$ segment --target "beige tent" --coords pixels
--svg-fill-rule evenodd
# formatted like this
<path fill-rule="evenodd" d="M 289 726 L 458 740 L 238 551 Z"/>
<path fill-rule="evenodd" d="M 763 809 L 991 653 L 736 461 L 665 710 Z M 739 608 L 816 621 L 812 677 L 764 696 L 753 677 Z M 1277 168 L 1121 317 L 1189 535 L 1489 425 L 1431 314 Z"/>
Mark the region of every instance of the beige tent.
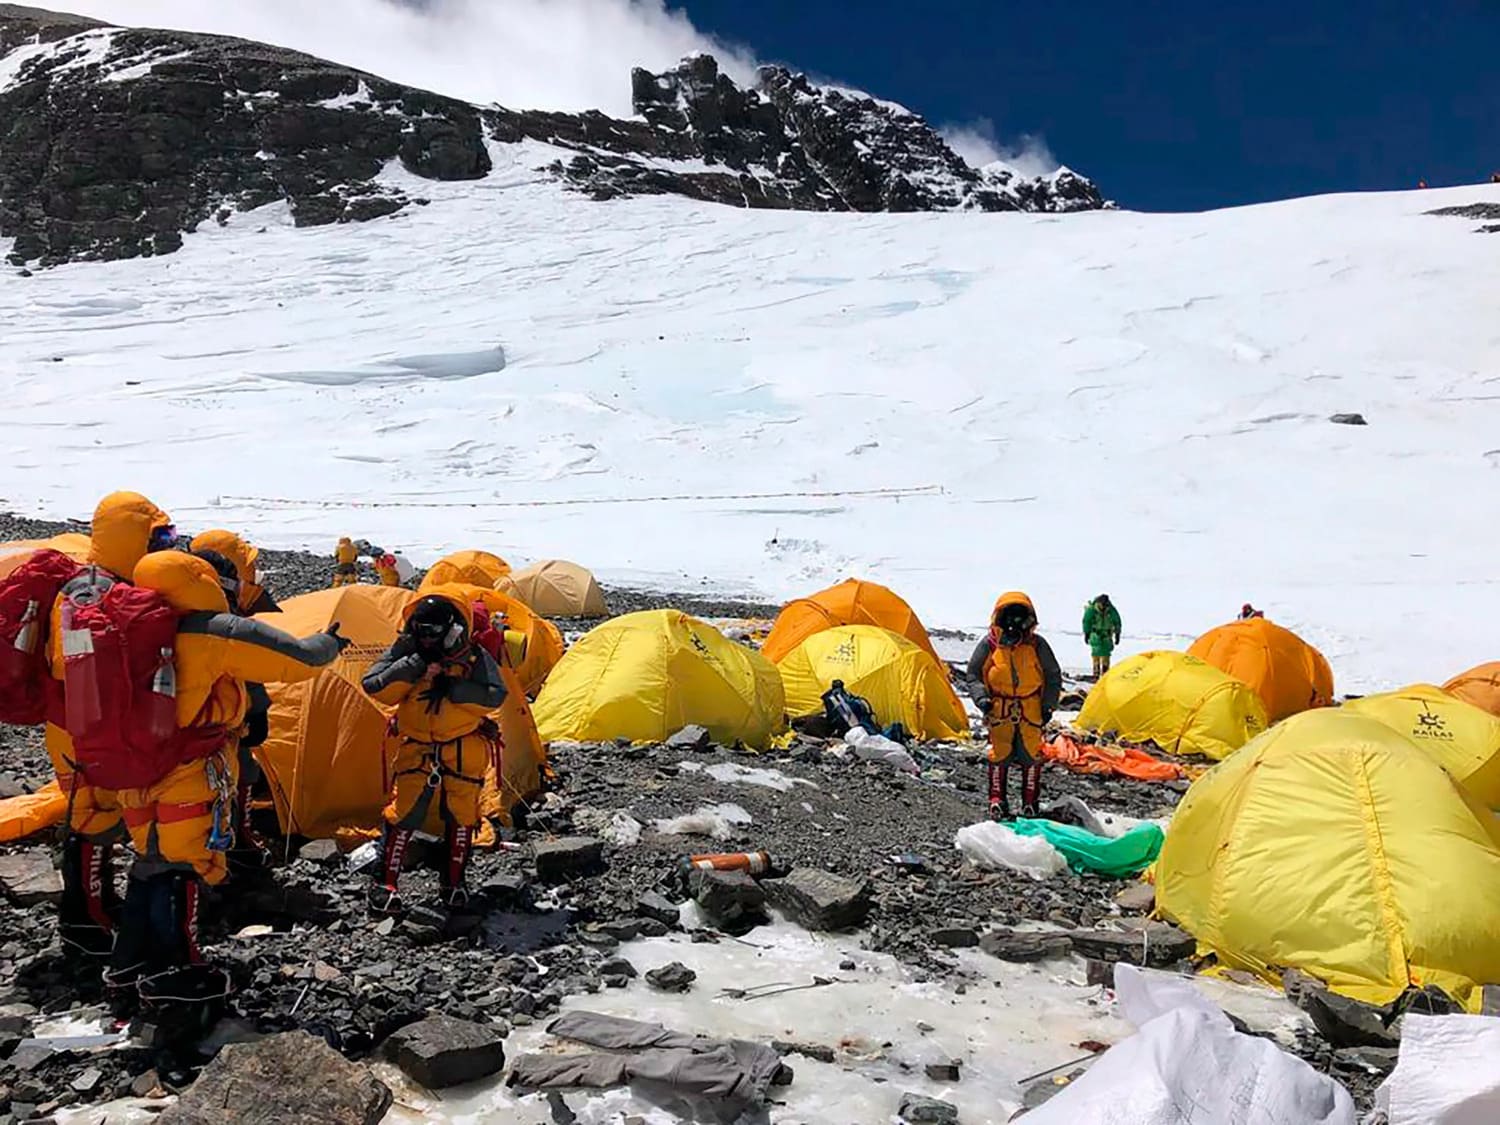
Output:
<path fill-rule="evenodd" d="M 591 572 L 577 564 L 562 560 L 546 560 L 496 581 L 496 588 L 520 601 L 534 612 L 544 617 L 595 618 L 608 616 L 608 611 L 602 591 Z"/>

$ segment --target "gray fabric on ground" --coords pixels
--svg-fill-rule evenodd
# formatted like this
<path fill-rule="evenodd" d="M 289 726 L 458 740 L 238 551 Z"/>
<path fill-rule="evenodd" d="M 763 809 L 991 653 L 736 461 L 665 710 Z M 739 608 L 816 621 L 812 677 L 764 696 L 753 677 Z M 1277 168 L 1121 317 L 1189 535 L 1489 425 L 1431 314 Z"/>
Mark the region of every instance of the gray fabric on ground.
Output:
<path fill-rule="evenodd" d="M 572 1055 L 523 1055 L 514 1061 L 509 1084 L 530 1089 L 607 1088 L 632 1082 L 651 1083 L 683 1096 L 711 1099 L 731 1107 L 760 1106 L 783 1064 L 773 1048 L 743 1040 L 720 1040 L 684 1034 L 659 1025 L 583 1011 L 566 1013 L 548 1026 L 550 1034 L 609 1052 Z"/>

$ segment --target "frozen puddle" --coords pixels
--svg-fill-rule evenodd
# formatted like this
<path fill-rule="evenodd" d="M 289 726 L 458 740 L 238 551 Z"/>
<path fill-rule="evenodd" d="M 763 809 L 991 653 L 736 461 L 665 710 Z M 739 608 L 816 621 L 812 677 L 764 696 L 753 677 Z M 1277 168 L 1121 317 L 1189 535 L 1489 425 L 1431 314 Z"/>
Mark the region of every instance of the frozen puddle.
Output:
<path fill-rule="evenodd" d="M 568 999 L 565 1006 L 660 1023 L 674 1029 L 721 1038 L 785 1040 L 831 1047 L 838 1053 L 832 1065 L 789 1055 L 795 1081 L 775 1090 L 767 1121 L 781 1125 L 893 1121 L 903 1092 L 912 1091 L 952 1101 L 966 1125 L 1005 1122 L 1019 1105 L 1018 1080 L 1086 1054 L 1075 1045 L 1083 1040 L 1119 1041 L 1133 1030 L 1113 1014 L 1098 988 L 1084 987 L 1080 962 L 1059 962 L 1036 966 L 1011 965 L 975 952 L 964 961 L 977 976 L 960 995 L 951 984 L 919 983 L 891 957 L 860 951 L 858 938 L 826 939 L 781 922 L 754 930 L 744 940 L 695 945 L 684 935 L 628 943 L 619 950 L 641 973 L 678 960 L 699 974 L 692 991 L 679 995 L 659 994 L 637 979 L 627 989 Z M 551 1121 L 544 1096 L 518 1097 L 498 1084 L 438 1096 L 404 1086 L 395 1071 L 381 1071 L 398 1095 L 388 1123 L 435 1121 L 464 1125 L 503 1120 L 525 1125 Z M 640 1115 L 648 1125 L 668 1125 L 683 1119 L 622 1089 L 603 1095 L 574 1091 L 566 1096 L 581 1125 L 617 1125 L 623 1113 Z M 517 1030 L 507 1042 L 507 1056 L 557 1049 L 542 1025 Z M 955 1059 L 962 1063 L 962 1081 L 944 1084 L 926 1079 L 923 1066 Z M 755 999 L 731 995 L 812 983 L 814 976 L 839 983 Z M 852 959 L 854 970 L 838 968 Z"/>
<path fill-rule="evenodd" d="M 720 783 L 729 784 L 746 784 L 772 789 L 779 792 L 788 792 L 800 785 L 812 788 L 819 788 L 814 782 L 799 778 L 795 778 L 773 768 L 748 767 L 732 762 L 716 763 L 706 766 L 699 762 L 683 761 L 678 764 L 682 772 L 696 773 L 701 772 Z"/>

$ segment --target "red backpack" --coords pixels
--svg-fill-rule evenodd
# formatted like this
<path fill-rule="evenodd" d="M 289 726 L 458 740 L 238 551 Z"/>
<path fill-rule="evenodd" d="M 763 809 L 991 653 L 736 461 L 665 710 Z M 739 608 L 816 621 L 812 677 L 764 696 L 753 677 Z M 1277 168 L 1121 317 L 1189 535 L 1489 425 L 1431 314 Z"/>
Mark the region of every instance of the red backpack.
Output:
<path fill-rule="evenodd" d="M 207 756 L 224 743 L 223 727 L 178 728 L 175 653 L 179 615 L 158 592 L 119 583 L 100 596 L 92 590 L 63 602 L 61 643 L 64 655 L 63 724 L 73 743 L 75 765 L 91 785 L 111 790 L 141 788 L 154 784 L 179 763 Z"/>
<path fill-rule="evenodd" d="M 80 565 L 63 553 L 48 549 L 38 551 L 0 583 L 0 723 L 29 727 L 43 722 L 60 695 L 49 666 L 47 637 L 52 608 L 63 586 L 81 571 Z"/>

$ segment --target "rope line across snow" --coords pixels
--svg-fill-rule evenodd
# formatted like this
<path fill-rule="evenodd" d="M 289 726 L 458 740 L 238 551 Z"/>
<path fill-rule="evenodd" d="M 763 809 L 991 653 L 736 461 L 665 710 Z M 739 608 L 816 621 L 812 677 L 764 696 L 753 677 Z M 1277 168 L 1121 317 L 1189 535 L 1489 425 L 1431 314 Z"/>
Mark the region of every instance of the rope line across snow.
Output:
<path fill-rule="evenodd" d="M 538 500 L 487 500 L 465 501 L 307 499 L 226 495 L 219 498 L 220 505 L 239 504 L 281 507 L 345 508 L 415 508 L 436 509 L 503 508 L 534 508 L 675 502 L 712 502 L 750 500 L 849 498 L 898 498 L 904 496 L 941 494 L 944 490 L 940 484 L 892 488 L 723 494 L 671 494 L 637 497 L 602 497 Z"/>

